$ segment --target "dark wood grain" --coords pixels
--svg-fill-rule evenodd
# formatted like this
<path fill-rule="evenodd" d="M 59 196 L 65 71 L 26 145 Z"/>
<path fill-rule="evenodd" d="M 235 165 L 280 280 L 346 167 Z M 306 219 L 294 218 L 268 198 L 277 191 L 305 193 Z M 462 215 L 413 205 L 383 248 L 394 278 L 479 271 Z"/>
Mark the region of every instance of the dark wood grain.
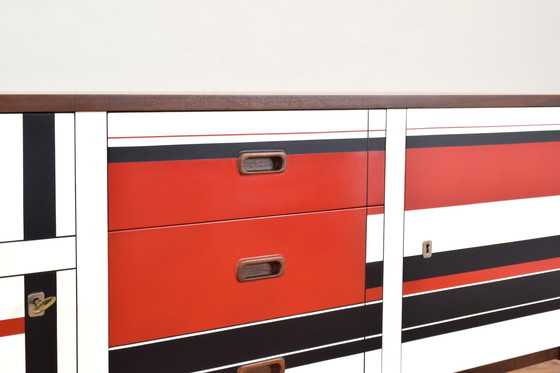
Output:
<path fill-rule="evenodd" d="M 225 95 L 113 94 L 25 94 L 9 95 L 0 95 L 0 112 L 6 113 L 35 112 L 113 111 L 123 112 L 130 111 L 223 111 L 246 110 L 293 110 L 356 109 L 436 108 L 502 107 L 537 107 L 560 106 L 560 95 Z"/>
<path fill-rule="evenodd" d="M 487 365 L 462 371 L 456 373 L 506 373 L 518 369 L 523 368 L 546 361 L 560 358 L 560 348 L 555 348 L 546 350 L 530 354 L 507 360 L 502 361 Z"/>

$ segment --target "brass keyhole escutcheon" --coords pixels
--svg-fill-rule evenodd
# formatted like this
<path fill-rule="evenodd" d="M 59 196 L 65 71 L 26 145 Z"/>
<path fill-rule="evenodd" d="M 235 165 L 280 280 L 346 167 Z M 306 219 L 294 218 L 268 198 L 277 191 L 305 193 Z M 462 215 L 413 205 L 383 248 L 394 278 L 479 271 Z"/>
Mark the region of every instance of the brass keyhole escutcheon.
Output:
<path fill-rule="evenodd" d="M 44 315 L 45 311 L 52 307 L 56 301 L 56 296 L 45 297 L 43 292 L 37 292 L 28 295 L 28 315 L 31 317 L 39 317 Z"/>
<path fill-rule="evenodd" d="M 432 242 L 431 240 L 429 241 L 424 241 L 422 245 L 422 257 L 425 258 L 430 258 L 432 255 Z"/>

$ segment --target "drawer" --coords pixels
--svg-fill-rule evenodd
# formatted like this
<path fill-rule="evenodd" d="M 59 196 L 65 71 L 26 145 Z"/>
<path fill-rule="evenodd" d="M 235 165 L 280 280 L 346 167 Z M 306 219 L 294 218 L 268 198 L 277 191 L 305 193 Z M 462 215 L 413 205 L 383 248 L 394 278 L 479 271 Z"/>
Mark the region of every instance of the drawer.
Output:
<path fill-rule="evenodd" d="M 109 119 L 109 230 L 116 230 L 160 226 L 347 208 L 364 207 L 366 202 L 367 144 L 367 111 L 312 111 L 306 112 L 186 113 L 110 114 Z M 241 154 L 253 157 L 248 162 L 271 172 L 243 175 Z M 285 153 L 285 161 L 279 155 L 265 156 L 270 151 Z"/>
<path fill-rule="evenodd" d="M 109 297 L 110 345 L 115 346 L 241 324 L 359 303 L 363 302 L 365 278 L 365 231 L 366 209 L 345 210 L 158 228 L 113 232 L 109 233 Z M 282 255 L 285 263 L 285 273 L 277 277 L 241 282 L 237 279 L 238 265 L 242 260 Z"/>

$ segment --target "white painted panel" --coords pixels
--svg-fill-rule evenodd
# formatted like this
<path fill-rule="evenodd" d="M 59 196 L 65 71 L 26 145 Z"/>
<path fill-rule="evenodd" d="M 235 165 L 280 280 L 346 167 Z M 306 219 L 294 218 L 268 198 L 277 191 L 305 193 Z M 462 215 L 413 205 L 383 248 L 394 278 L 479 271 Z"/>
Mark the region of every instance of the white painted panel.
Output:
<path fill-rule="evenodd" d="M 0 371 L 8 373 L 26 373 L 25 358 L 25 334 L 20 334 L 0 338 Z"/>
<path fill-rule="evenodd" d="M 404 197 L 405 175 L 406 110 L 387 110 L 386 160 L 385 195 L 384 255 L 383 294 L 384 303 L 383 312 L 383 334 L 382 338 L 383 350 L 383 372 L 400 373 L 401 349 L 402 284 L 403 268 Z"/>
<path fill-rule="evenodd" d="M 9 276 L 27 273 L 31 273 L 49 271 L 72 268 L 76 267 L 76 242 L 74 237 L 62 237 L 49 239 L 0 243 L 0 276 Z"/>
<path fill-rule="evenodd" d="M 472 134 L 495 133 L 524 132 L 552 131 L 556 131 L 560 130 L 560 125 L 548 125 L 545 124 L 541 125 L 521 125 L 503 126 L 481 127 L 463 127 L 441 128 L 417 129 L 408 129 L 408 135 L 411 136 L 438 135 L 449 134 Z"/>
<path fill-rule="evenodd" d="M 560 341 L 557 328 L 560 323 L 560 310 L 548 312 L 502 322 L 404 343 L 402 352 L 403 356 L 402 373 L 446 373 L 459 371 L 548 349 L 558 347 Z"/>
<path fill-rule="evenodd" d="M 56 236 L 66 236 L 75 235 L 75 182 L 74 127 L 74 114 L 67 113 L 55 114 L 55 161 L 56 189 Z"/>
<path fill-rule="evenodd" d="M 234 112 L 163 112 L 141 113 L 109 113 L 109 124 L 108 137 L 117 137 L 198 135 L 253 134 L 295 133 L 312 132 L 351 131 L 367 131 L 367 110 L 320 110 L 318 111 L 256 111 Z"/>
<path fill-rule="evenodd" d="M 383 246 L 384 224 L 384 214 L 378 214 L 374 215 L 367 215 L 367 228 L 366 245 L 367 249 L 366 256 L 366 262 L 377 262 L 383 260 Z"/>
<path fill-rule="evenodd" d="M 293 373 L 342 373 L 340 372 L 349 373 L 364 373 L 364 354 L 357 354 L 319 362 L 288 369 L 286 369 L 286 372 Z"/>
<path fill-rule="evenodd" d="M 386 128 L 386 124 L 387 112 L 386 110 L 369 110 L 368 115 L 369 113 L 368 120 L 368 130 L 371 132 L 377 132 L 382 131 L 383 135 Z"/>
<path fill-rule="evenodd" d="M 57 373 L 76 373 L 77 369 L 76 344 L 77 335 L 76 330 L 76 270 L 70 270 L 57 272 L 57 359 L 58 369 Z"/>
<path fill-rule="evenodd" d="M 334 139 L 341 139 L 364 138 L 368 135 L 365 131 L 334 132 L 322 133 L 286 134 L 254 135 L 195 136 L 148 137 L 108 139 L 108 147 L 121 147 L 144 146 L 193 144 L 232 143 L 257 142 L 282 141 L 319 140 Z"/>
<path fill-rule="evenodd" d="M 365 368 L 364 372 L 367 373 L 381 373 L 381 368 L 382 360 L 381 362 L 382 355 L 381 350 L 376 350 L 372 351 L 369 351 L 365 353 Z"/>
<path fill-rule="evenodd" d="M 77 222 L 76 226 L 77 242 L 77 281 L 78 297 L 77 301 L 78 313 L 78 370 L 82 373 L 108 373 L 108 309 L 107 214 L 107 140 L 106 113 L 102 112 L 76 113 L 76 200 Z"/>
<path fill-rule="evenodd" d="M 405 256 L 421 255 L 422 241 L 432 240 L 434 253 L 506 242 L 510 242 L 556 235 L 560 235 L 560 196 L 534 198 L 504 201 L 429 209 L 406 211 L 405 238 Z"/>
<path fill-rule="evenodd" d="M 23 126 L 22 128 L 23 118 L 21 114 L 2 114 L 0 117 L 0 175 L 2 175 L 0 186 L 0 241 L 9 241 L 22 240 L 24 236 L 23 227 Z"/>
<path fill-rule="evenodd" d="M 23 300 L 24 294 L 24 276 L 19 276 L 17 277 L 9 277 L 0 279 L 0 296 L 2 301 L 0 303 L 0 320 L 4 320 L 17 318 L 21 318 L 25 316 L 24 304 Z"/>
<path fill-rule="evenodd" d="M 408 129 L 419 128 L 432 128 L 453 127 L 476 126 L 502 126 L 519 125 L 556 124 L 560 124 L 560 108 L 480 108 L 476 109 L 412 109 L 408 110 L 407 125 Z"/>

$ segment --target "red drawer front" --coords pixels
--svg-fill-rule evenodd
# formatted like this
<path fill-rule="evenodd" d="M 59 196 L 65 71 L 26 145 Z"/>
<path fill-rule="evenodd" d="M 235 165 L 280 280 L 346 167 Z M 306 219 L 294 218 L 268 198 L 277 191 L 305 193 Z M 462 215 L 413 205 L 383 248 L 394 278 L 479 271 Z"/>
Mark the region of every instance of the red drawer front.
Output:
<path fill-rule="evenodd" d="M 544 143 L 528 143 L 470 146 L 442 147 L 432 147 L 407 149 L 405 209 L 410 210 L 527 198 L 560 195 L 560 142 L 546 142 Z"/>
<path fill-rule="evenodd" d="M 109 233 L 109 293 L 110 345 L 114 346 L 280 317 L 363 302 L 365 278 L 365 231 L 366 209 L 345 210 L 170 227 L 114 232 Z M 285 259 L 285 273 L 280 277 L 244 282 L 237 282 L 236 265 L 242 259 L 282 254 Z"/>
<path fill-rule="evenodd" d="M 108 172 L 109 182 L 109 230 L 116 230 L 170 225 L 282 214 L 359 207 L 365 206 L 367 161 L 366 152 L 333 153 L 288 155 L 286 172 L 275 174 L 251 175 L 240 175 L 237 169 L 237 158 L 142 162 L 110 163 Z"/>
<path fill-rule="evenodd" d="M 367 206 L 375 206 L 384 205 L 385 181 L 385 151 L 370 151 L 368 154 L 368 189 Z"/>

